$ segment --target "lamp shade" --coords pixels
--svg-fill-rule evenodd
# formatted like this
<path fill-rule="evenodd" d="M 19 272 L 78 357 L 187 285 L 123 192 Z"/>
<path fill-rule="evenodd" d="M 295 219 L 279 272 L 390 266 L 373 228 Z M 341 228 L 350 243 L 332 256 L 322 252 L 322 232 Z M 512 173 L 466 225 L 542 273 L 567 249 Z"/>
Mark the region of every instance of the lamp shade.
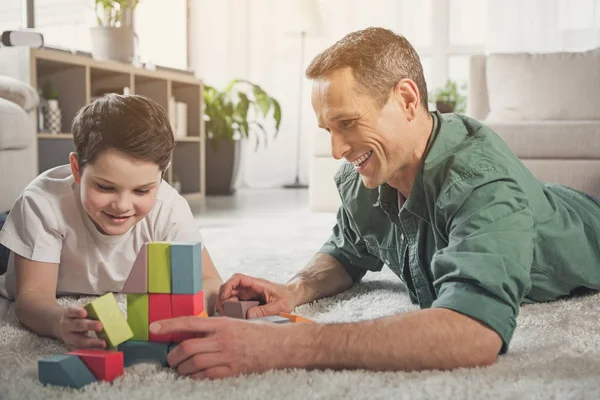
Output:
<path fill-rule="evenodd" d="M 308 35 L 318 35 L 322 33 L 322 21 L 318 1 L 316 0 L 291 0 L 289 5 L 290 5 L 289 15 L 292 16 L 288 22 L 286 22 L 286 32 L 292 34 L 297 34 L 304 33 Z"/>

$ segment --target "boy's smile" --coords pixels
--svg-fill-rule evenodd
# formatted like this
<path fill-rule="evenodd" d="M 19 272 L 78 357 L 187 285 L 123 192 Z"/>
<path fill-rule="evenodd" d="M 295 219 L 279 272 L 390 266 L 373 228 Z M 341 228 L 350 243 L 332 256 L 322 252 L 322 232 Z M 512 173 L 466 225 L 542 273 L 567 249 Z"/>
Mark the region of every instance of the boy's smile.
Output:
<path fill-rule="evenodd" d="M 131 157 L 116 149 L 107 149 L 102 152 L 93 163 L 86 164 L 82 172 L 79 168 L 77 157 L 73 152 L 70 157 L 71 166 L 76 183 L 80 183 L 81 199 L 83 207 L 90 218 L 100 232 L 107 235 L 120 235 L 125 233 L 148 214 L 154 205 L 161 180 L 161 174 L 158 165 L 152 162 L 144 161 Z"/>

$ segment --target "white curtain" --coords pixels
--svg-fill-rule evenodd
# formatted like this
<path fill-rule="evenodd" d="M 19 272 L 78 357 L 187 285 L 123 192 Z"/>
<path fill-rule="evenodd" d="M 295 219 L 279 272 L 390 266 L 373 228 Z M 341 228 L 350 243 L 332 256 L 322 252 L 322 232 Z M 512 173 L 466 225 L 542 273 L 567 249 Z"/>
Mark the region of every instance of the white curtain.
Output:
<path fill-rule="evenodd" d="M 300 36 L 286 33 L 287 27 L 294 16 L 289 14 L 289 0 L 190 0 L 190 65 L 207 84 L 221 88 L 233 78 L 244 78 L 260 85 L 281 104 L 283 116 L 279 136 L 270 142 L 268 147 L 255 152 L 253 142 L 245 142 L 243 147 L 242 162 L 238 187 L 249 187 L 258 188 L 277 187 L 294 182 L 296 174 L 298 117 L 301 122 L 301 132 L 300 181 L 307 184 L 308 174 L 308 150 L 311 133 L 318 129 L 316 121 L 310 102 L 311 83 L 304 78 L 302 85 L 302 103 L 300 112 L 298 104 L 300 85 L 299 77 L 313 57 L 349 32 L 370 26 L 383 26 L 397 31 L 398 17 L 397 0 L 322 0 L 318 2 L 323 22 L 323 29 L 320 36 L 306 36 L 304 63 L 300 65 Z"/>
<path fill-rule="evenodd" d="M 511 52 L 534 52 L 579 51 L 600 47 L 600 0 L 488 0 L 488 14 L 486 44 L 486 53 Z"/>

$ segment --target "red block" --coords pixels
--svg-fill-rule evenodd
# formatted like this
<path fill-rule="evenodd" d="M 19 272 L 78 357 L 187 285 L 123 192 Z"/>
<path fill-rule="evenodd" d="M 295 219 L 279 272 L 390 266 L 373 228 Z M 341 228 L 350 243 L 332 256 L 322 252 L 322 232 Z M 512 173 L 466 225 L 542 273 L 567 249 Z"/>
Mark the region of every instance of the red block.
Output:
<path fill-rule="evenodd" d="M 195 294 L 171 294 L 172 314 L 173 317 L 190 316 L 199 316 L 204 310 L 204 297 L 202 290 Z M 195 337 L 190 333 L 173 333 L 173 342 L 178 343 L 186 339 Z"/>
<path fill-rule="evenodd" d="M 172 318 L 171 307 L 171 294 L 157 294 L 151 293 L 148 295 L 149 299 L 148 309 L 149 309 L 148 315 L 149 325 L 154 322 L 160 320 Z M 172 334 L 163 335 L 159 335 L 149 332 L 149 342 L 163 342 L 165 343 L 172 342 Z"/>
<path fill-rule="evenodd" d="M 79 349 L 66 354 L 77 355 L 96 378 L 96 379 L 104 381 L 111 381 L 124 374 L 124 357 L 123 352 L 115 351 L 88 349 Z"/>

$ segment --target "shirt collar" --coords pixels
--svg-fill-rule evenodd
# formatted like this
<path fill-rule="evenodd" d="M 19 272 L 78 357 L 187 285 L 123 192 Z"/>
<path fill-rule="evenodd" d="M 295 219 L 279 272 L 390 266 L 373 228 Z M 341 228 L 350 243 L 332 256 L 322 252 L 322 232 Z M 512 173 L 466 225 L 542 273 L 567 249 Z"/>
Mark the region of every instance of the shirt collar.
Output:
<path fill-rule="evenodd" d="M 424 187 L 423 178 L 423 170 L 427 160 L 436 156 L 441 151 L 434 151 L 434 143 L 438 136 L 441 125 L 441 114 L 436 111 L 431 113 L 433 120 L 433 128 L 424 153 L 424 161 L 419 169 L 410 194 L 406 200 L 403 208 L 417 216 L 427 221 L 428 219 L 426 212 Z M 400 210 L 398 208 L 398 198 L 397 190 L 386 183 L 378 187 L 379 195 L 377 202 L 372 206 L 380 206 L 387 214 L 398 215 Z M 446 146 L 439 146 L 443 148 Z"/>

